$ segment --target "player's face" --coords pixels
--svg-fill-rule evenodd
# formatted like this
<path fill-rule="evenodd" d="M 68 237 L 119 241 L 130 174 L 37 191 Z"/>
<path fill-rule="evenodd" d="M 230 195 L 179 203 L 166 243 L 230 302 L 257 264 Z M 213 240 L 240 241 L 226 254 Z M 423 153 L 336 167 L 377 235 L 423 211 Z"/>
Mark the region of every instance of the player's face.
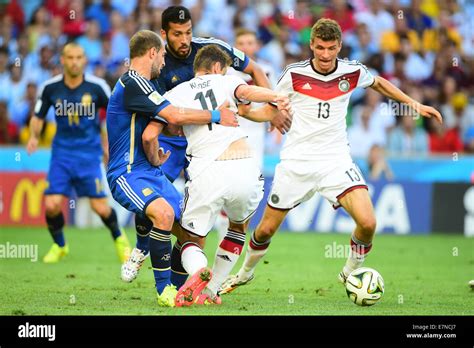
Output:
<path fill-rule="evenodd" d="M 332 41 L 324 41 L 318 38 L 314 38 L 310 45 L 311 50 L 313 51 L 314 59 L 315 66 L 318 71 L 325 72 L 331 71 L 335 66 L 336 59 L 342 47 L 342 43 L 336 40 Z"/>
<path fill-rule="evenodd" d="M 166 53 L 163 45 L 160 50 L 156 52 L 156 49 L 152 49 L 157 53 L 154 53 L 154 60 L 152 64 L 151 71 L 151 79 L 155 79 L 158 78 L 162 68 L 165 66 L 165 58 L 164 58 Z"/>
<path fill-rule="evenodd" d="M 61 57 L 61 63 L 64 69 L 64 74 L 68 75 L 72 77 L 76 77 L 82 75 L 86 61 L 84 51 L 81 47 L 75 46 L 69 46 L 71 47 L 66 47 Z"/>
<path fill-rule="evenodd" d="M 189 21 L 183 24 L 175 23 L 169 23 L 169 30 L 165 34 L 167 42 L 168 48 L 175 56 L 183 58 L 187 57 L 190 51 L 191 46 L 192 32 L 192 23 L 193 22 Z"/>
<path fill-rule="evenodd" d="M 237 36 L 235 43 L 235 47 L 244 52 L 247 56 L 254 57 L 259 48 L 259 46 L 257 40 L 255 36 L 251 34 L 245 34 L 238 37 Z"/>

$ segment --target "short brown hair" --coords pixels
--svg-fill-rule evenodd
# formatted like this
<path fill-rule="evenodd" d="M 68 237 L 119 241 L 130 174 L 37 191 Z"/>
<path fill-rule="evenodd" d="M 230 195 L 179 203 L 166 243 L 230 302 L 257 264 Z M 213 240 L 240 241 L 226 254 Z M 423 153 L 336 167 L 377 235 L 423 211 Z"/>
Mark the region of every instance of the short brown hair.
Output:
<path fill-rule="evenodd" d="M 254 31 L 250 30 L 246 28 L 237 28 L 235 32 L 235 38 L 237 38 L 244 35 L 253 35 L 256 39 L 257 37 L 257 33 Z"/>
<path fill-rule="evenodd" d="M 155 47 L 159 51 L 163 45 L 162 40 L 160 36 L 154 32 L 149 30 L 140 30 L 132 36 L 129 43 L 130 55 L 130 59 L 143 56 L 149 49 Z"/>
<path fill-rule="evenodd" d="M 313 41 L 316 37 L 324 41 L 333 41 L 337 40 L 340 43 L 342 40 L 342 32 L 341 28 L 337 22 L 331 19 L 325 18 L 320 18 L 313 26 L 311 32 L 311 41 Z"/>
<path fill-rule="evenodd" d="M 195 73 L 199 70 L 211 70 L 213 63 L 219 62 L 222 68 L 232 65 L 232 61 L 228 53 L 223 50 L 216 45 L 212 44 L 202 47 L 197 53 L 195 57 L 193 68 Z"/>

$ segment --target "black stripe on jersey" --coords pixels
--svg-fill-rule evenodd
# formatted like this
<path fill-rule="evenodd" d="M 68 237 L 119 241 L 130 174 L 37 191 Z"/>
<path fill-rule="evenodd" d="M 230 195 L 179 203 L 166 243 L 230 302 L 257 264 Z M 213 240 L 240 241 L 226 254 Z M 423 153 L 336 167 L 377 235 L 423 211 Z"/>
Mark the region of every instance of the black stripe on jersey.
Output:
<path fill-rule="evenodd" d="M 289 69 L 300 67 L 304 67 L 310 64 L 310 59 L 304 61 L 293 63 L 291 64 L 286 67 L 280 76 L 277 82 L 277 85 L 285 75 Z"/>

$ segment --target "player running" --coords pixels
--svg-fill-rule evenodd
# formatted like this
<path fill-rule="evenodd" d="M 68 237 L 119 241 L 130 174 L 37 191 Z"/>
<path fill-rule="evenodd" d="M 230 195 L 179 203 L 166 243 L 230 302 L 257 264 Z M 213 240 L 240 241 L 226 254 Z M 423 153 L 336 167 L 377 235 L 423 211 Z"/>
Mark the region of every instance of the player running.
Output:
<path fill-rule="evenodd" d="M 299 204 L 308 200 L 317 192 L 324 196 L 336 208 L 343 207 L 355 221 L 356 227 L 351 238 L 351 253 L 338 277 L 343 284 L 351 271 L 360 267 L 372 247 L 372 241 L 376 226 L 376 222 L 372 204 L 365 181 L 359 169 L 353 162 L 350 154 L 346 131 L 346 116 L 350 96 L 356 87 L 370 87 L 388 98 L 410 105 L 416 112 L 425 117 L 434 117 L 442 123 L 441 114 L 432 107 L 423 105 L 409 97 L 388 81 L 378 76 L 374 77 L 365 66 L 356 61 L 341 60 L 336 58 L 342 47 L 340 26 L 335 21 L 323 18 L 317 21 L 312 28 L 310 46 L 315 58 L 290 65 L 285 69 L 277 85 L 277 92 L 289 94 L 294 114 L 294 122 L 281 152 L 281 161 L 276 168 L 272 187 L 264 214 L 249 243 L 244 263 L 237 274 L 228 278 L 223 285 L 220 293 L 227 293 L 253 279 L 256 265 L 267 252 L 271 237 L 275 234 L 288 212 Z"/>
<path fill-rule="evenodd" d="M 193 62 L 199 49 L 207 45 L 216 44 L 228 53 L 232 60 L 232 66 L 235 70 L 242 71 L 250 75 L 256 85 L 269 88 L 270 84 L 263 70 L 253 60 L 248 58 L 244 53 L 220 40 L 199 38 L 192 38 L 192 19 L 189 10 L 182 6 L 170 6 L 162 12 L 162 27 L 161 34 L 166 43 L 165 67 L 161 71 L 160 76 L 152 81 L 158 92 L 163 94 L 181 83 L 194 79 Z M 148 247 L 149 233 L 152 223 L 140 214 L 136 214 L 135 221 L 137 236 L 136 246 L 132 251 L 132 255 L 122 268 L 121 276 L 124 281 L 131 282 L 137 277 L 139 269 L 148 255 Z M 159 141 L 165 152 L 170 151 L 170 158 L 163 164 L 162 169 L 167 177 L 173 182 L 187 165 L 186 154 L 187 138 L 160 134 Z M 179 243 L 175 243 L 172 252 L 172 281 L 179 289 L 188 277 L 181 264 L 180 251 L 181 247 Z M 283 133 L 289 130 L 287 123 L 286 115 L 278 113 L 272 120 L 275 127 Z"/>
<path fill-rule="evenodd" d="M 54 106 L 57 129 L 52 146 L 52 155 L 47 179 L 48 187 L 45 192 L 46 222 L 54 243 L 42 261 L 46 263 L 56 263 L 69 253 L 69 246 L 65 240 L 63 229 L 65 222 L 62 210 L 63 201 L 69 197 L 73 188 L 79 197 L 88 197 L 92 208 L 111 232 L 120 261 L 125 262 L 130 253 L 129 243 L 125 234 L 121 232 L 115 211 L 108 203 L 103 183 L 102 157 L 108 151 L 101 146 L 106 144 L 101 139 L 101 126 L 98 113 L 100 108 L 106 108 L 110 94 L 110 88 L 104 80 L 84 73 L 86 60 L 83 48 L 74 42 L 64 45 L 60 58 L 64 72 L 46 81 L 39 91 L 38 98 L 35 108 L 35 113 L 30 122 L 30 137 L 27 144 L 27 151 L 29 155 L 37 150 L 39 137 L 49 108 Z"/>
<path fill-rule="evenodd" d="M 245 133 L 241 128 L 232 128 L 210 123 L 206 125 L 185 125 L 183 129 L 188 142 L 186 155 L 189 160 L 188 174 L 189 178 L 185 187 L 184 205 L 180 225 L 186 233 L 180 237 L 182 262 L 185 271 L 192 276 L 178 292 L 177 306 L 188 305 L 195 303 L 220 303 L 217 291 L 236 263 L 245 242 L 245 232 L 248 221 L 255 211 L 263 196 L 263 177 L 253 155 Z M 269 89 L 248 85 L 241 78 L 234 76 L 224 76 L 232 61 L 228 54 L 216 45 L 209 45 L 200 49 L 194 61 L 195 78 L 176 87 L 163 96 L 173 104 L 206 110 L 215 110 L 219 104 L 229 101 L 232 110 L 237 111 L 237 103 L 242 101 L 267 102 L 277 102 L 280 109 L 289 108 L 289 100 L 287 96 L 277 94 Z M 217 249 L 212 278 L 208 284 L 212 273 L 207 267 L 207 259 L 202 249 L 206 238 L 221 210 L 225 211 L 229 219 L 229 227 L 226 235 Z M 271 114 L 255 112 L 246 117 L 258 122 L 263 122 L 271 120 L 260 116 Z M 207 285 L 202 294 L 199 292 Z"/>
<path fill-rule="evenodd" d="M 150 81 L 158 76 L 164 64 L 165 49 L 161 38 L 154 31 L 142 30 L 133 35 L 130 41 L 130 70 L 120 77 L 114 88 L 107 110 L 107 128 L 109 136 L 109 150 L 110 158 L 107 173 L 107 179 L 114 199 L 127 209 L 135 213 L 146 215 L 153 223 L 150 233 L 149 249 L 156 287 L 159 305 L 173 307 L 177 290 L 170 282 L 171 231 L 174 220 L 180 218 L 180 195 L 164 174 L 160 166 L 167 160 L 170 154 L 159 148 L 158 136 L 168 122 L 180 125 L 189 123 L 204 124 L 219 123 L 224 126 L 238 126 L 235 114 L 227 109 L 207 111 L 180 108 L 173 106 L 155 90 Z"/>

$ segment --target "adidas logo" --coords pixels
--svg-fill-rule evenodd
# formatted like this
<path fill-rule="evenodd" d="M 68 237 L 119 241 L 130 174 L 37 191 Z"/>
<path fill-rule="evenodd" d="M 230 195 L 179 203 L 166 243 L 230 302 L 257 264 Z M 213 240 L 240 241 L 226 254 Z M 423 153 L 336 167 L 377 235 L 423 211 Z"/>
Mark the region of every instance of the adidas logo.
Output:
<path fill-rule="evenodd" d="M 187 226 L 190 227 L 194 229 L 194 226 L 193 222 L 190 222 L 190 224 L 189 222 Z"/>
<path fill-rule="evenodd" d="M 302 89 L 307 90 L 311 90 L 312 88 L 310 84 L 308 83 L 307 83 L 303 85 Z"/>
<path fill-rule="evenodd" d="M 219 257 L 226 261 L 231 262 L 231 259 L 226 255 L 217 255 L 217 257 Z"/>
<path fill-rule="evenodd" d="M 166 254 L 164 254 L 162 258 L 160 259 L 164 261 L 169 261 L 170 259 L 170 254 L 168 253 Z"/>

